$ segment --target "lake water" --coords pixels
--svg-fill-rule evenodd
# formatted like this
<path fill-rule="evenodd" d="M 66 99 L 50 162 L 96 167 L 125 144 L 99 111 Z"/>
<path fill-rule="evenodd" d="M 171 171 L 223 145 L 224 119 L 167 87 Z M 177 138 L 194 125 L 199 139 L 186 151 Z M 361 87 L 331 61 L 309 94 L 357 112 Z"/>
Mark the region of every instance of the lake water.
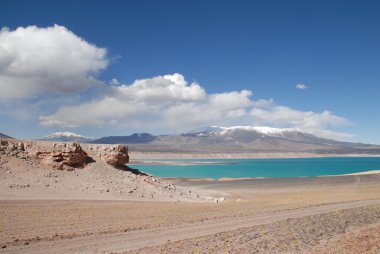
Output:
<path fill-rule="evenodd" d="M 130 167 L 138 169 L 158 177 L 202 178 L 212 178 L 216 179 L 224 177 L 237 178 L 243 178 L 248 177 L 253 178 L 257 177 L 276 178 L 307 177 L 315 176 L 348 174 L 373 170 L 380 170 L 380 157 L 336 157 L 332 158 L 302 158 L 280 159 L 196 159 L 155 160 L 150 162 L 157 162 L 157 165 L 145 165 L 131 164 Z M 165 166 L 160 163 L 167 163 Z"/>

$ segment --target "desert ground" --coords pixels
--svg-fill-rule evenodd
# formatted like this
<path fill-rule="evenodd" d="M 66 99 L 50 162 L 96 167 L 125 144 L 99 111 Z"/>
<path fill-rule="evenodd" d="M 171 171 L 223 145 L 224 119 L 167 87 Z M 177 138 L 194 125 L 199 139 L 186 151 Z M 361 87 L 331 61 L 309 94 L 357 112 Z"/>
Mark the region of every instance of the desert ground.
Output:
<path fill-rule="evenodd" d="M 111 166 L 84 144 L 83 149 L 95 160 L 84 167 L 60 170 L 45 163 L 49 157 L 45 154 L 43 160 L 34 159 L 28 155 L 29 148 L 22 152 L 4 151 L 0 155 L 0 253 L 7 253 L 380 253 L 380 174 L 375 171 L 367 174 L 289 179 L 223 179 L 219 180 L 191 179 L 160 179 Z"/>

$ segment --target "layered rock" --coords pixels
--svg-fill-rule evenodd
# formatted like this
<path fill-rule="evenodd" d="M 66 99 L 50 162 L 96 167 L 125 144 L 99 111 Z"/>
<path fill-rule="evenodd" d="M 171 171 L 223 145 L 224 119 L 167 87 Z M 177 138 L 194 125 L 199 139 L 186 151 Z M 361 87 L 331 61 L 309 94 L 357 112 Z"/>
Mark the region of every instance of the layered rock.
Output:
<path fill-rule="evenodd" d="M 62 142 L 58 143 L 45 142 L 25 141 L 25 142 L 1 139 L 0 146 L 0 155 L 1 153 L 21 158 L 25 158 L 27 157 L 40 163 L 58 169 L 72 170 L 75 168 L 82 168 L 89 162 L 94 160 L 90 157 L 91 156 L 97 156 L 113 167 L 122 167 L 129 162 L 128 147 L 125 145 L 90 145 L 86 144 L 84 145 L 85 151 L 82 147 L 79 143 L 66 143 Z M 89 156 L 86 152 L 91 152 L 90 156 Z"/>
<path fill-rule="evenodd" d="M 79 168 L 84 167 L 87 163 L 89 157 L 86 152 L 82 150 L 82 148 L 79 143 L 55 143 L 51 146 L 46 149 L 41 149 L 41 147 L 33 147 L 33 146 L 29 149 L 27 149 L 29 155 L 34 157 L 39 160 L 42 164 L 50 166 L 54 168 L 70 170 L 74 168 Z"/>
<path fill-rule="evenodd" d="M 128 147 L 129 146 L 123 145 L 110 145 L 106 146 L 100 145 L 102 146 L 91 146 L 90 149 L 94 150 L 95 154 L 103 160 L 109 164 L 115 167 L 121 167 L 125 165 L 125 164 L 129 162 Z"/>

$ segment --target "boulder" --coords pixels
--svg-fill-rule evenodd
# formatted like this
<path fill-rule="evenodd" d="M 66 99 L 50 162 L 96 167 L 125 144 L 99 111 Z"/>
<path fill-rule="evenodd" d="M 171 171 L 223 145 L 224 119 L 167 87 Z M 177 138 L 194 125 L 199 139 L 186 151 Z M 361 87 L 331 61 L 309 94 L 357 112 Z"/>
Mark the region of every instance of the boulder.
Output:
<path fill-rule="evenodd" d="M 96 149 L 97 156 L 98 156 L 103 160 L 109 164 L 115 167 L 119 167 L 123 166 L 127 163 L 129 162 L 128 147 L 129 146 L 123 145 L 109 145 L 107 146 L 98 146 Z"/>

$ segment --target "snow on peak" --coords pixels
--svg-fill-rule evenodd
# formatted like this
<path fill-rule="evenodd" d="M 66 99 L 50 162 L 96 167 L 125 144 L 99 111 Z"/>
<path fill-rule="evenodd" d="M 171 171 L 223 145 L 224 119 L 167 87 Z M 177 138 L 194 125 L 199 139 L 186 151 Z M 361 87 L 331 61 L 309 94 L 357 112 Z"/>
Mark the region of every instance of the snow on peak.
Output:
<path fill-rule="evenodd" d="M 78 142 L 88 142 L 96 139 L 93 139 L 95 138 L 83 136 L 75 133 L 69 132 L 55 132 L 57 133 L 53 133 L 42 138 L 39 140 L 52 141 L 58 141 L 69 142 L 73 141 Z"/>
<path fill-rule="evenodd" d="M 264 126 L 235 126 L 227 127 L 215 126 L 212 126 L 208 127 L 204 127 L 196 129 L 193 130 L 188 133 L 193 134 L 197 134 L 201 135 L 203 133 L 217 133 L 221 135 L 224 135 L 232 133 L 239 130 L 250 131 L 251 131 L 266 135 L 276 135 L 276 136 L 291 132 L 301 132 L 300 130 L 291 128 L 276 128 Z"/>
<path fill-rule="evenodd" d="M 220 134 L 223 135 L 232 132 L 236 130 L 255 131 L 255 132 L 267 135 L 281 135 L 286 132 L 293 132 L 298 131 L 297 129 L 287 128 L 277 128 L 262 126 L 233 126 L 231 127 L 223 127 L 222 126 L 223 130 Z"/>
<path fill-rule="evenodd" d="M 197 134 L 206 133 L 217 132 L 223 130 L 223 127 L 213 126 L 209 126 L 207 127 L 203 127 L 195 129 L 189 132 L 189 134 Z"/>
<path fill-rule="evenodd" d="M 70 137 L 85 138 L 89 138 L 72 132 L 55 132 L 57 133 L 53 133 L 42 138 L 62 137 Z"/>

